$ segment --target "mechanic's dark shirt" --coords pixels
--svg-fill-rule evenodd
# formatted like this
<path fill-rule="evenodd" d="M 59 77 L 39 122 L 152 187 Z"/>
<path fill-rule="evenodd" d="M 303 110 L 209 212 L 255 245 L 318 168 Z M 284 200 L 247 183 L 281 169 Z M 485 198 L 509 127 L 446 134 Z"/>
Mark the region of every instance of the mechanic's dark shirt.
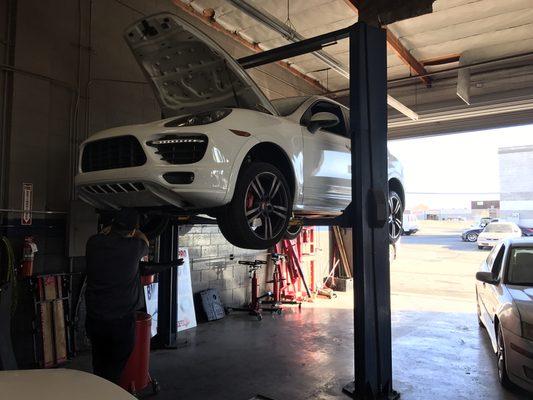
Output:
<path fill-rule="evenodd" d="M 112 233 L 108 235 L 99 234 L 92 236 L 88 241 L 86 247 L 87 273 L 86 304 L 88 316 L 94 319 L 100 319 L 109 320 L 118 319 L 133 313 L 139 308 L 142 290 L 140 279 L 139 263 L 141 258 L 148 254 L 148 246 L 142 239 L 131 237 L 124 237 Z"/>

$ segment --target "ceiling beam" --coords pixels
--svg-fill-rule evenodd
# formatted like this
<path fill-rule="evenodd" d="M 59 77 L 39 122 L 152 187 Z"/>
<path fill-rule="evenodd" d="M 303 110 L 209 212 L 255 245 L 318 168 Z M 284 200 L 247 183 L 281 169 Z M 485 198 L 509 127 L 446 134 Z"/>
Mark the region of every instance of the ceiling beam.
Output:
<path fill-rule="evenodd" d="M 431 87 L 431 78 L 426 75 L 427 71 L 423 65 L 404 47 L 400 41 L 389 29 L 385 27 L 386 31 L 387 38 L 387 42 L 389 46 L 403 62 L 413 70 L 419 75 L 421 80 L 425 83 L 427 87 Z"/>
<path fill-rule="evenodd" d="M 431 87 L 431 78 L 427 75 L 427 71 L 423 65 L 411 54 L 394 34 L 385 26 L 387 37 L 387 44 L 395 53 L 402 62 L 419 75 L 421 80 L 425 83 L 427 87 Z M 365 1 L 355 0 L 345 0 L 347 5 L 358 14 L 361 5 Z M 364 18 L 360 15 L 361 20 Z"/>

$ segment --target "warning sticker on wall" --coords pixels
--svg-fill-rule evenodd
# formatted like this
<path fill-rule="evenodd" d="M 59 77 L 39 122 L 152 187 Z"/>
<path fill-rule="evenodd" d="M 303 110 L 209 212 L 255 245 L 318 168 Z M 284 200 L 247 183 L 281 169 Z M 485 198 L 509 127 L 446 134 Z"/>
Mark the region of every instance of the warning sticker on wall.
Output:
<path fill-rule="evenodd" d="M 23 211 L 21 215 L 21 225 L 25 225 L 28 226 L 32 225 L 32 212 L 31 214 L 33 203 L 33 183 L 22 183 L 22 209 Z"/>

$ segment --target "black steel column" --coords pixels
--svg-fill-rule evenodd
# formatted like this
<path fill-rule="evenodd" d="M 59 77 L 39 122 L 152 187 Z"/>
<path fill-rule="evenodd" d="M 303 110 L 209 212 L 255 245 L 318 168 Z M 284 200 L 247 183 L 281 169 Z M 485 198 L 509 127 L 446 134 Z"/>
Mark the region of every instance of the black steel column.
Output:
<path fill-rule="evenodd" d="M 177 328 L 178 268 L 171 268 L 159 273 L 158 294 L 158 311 L 157 334 L 154 338 L 154 342 L 157 347 L 164 348 L 176 348 Z M 178 226 L 174 223 L 170 223 L 160 236 L 159 245 L 159 263 L 167 263 L 178 259 Z"/>
<path fill-rule="evenodd" d="M 391 332 L 389 244 L 387 220 L 388 177 L 387 144 L 387 92 L 386 35 L 384 30 L 357 23 L 350 35 L 350 111 L 352 151 L 352 202 L 347 225 L 352 227 L 353 237 L 354 270 L 355 382 L 344 389 L 356 399 L 388 399 L 397 396 L 392 387 Z"/>

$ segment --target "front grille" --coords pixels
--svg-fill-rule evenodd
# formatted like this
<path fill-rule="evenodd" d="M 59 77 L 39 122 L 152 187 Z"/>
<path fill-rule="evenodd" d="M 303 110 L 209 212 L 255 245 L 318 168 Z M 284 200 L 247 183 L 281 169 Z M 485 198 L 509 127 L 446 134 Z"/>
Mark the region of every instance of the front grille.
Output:
<path fill-rule="evenodd" d="M 86 172 L 133 167 L 140 166 L 146 163 L 146 156 L 140 144 L 136 138 L 132 136 L 123 136 L 112 138 L 99 140 L 87 143 L 84 148 L 82 159 L 82 171 Z"/>
<path fill-rule="evenodd" d="M 144 184 L 139 182 L 121 182 L 123 183 L 109 184 L 92 185 L 84 186 L 82 189 L 88 193 L 93 194 L 109 194 L 118 193 L 139 192 L 145 190 Z"/>
<path fill-rule="evenodd" d="M 207 149 L 208 139 L 206 135 L 183 136 L 173 135 L 167 135 L 163 137 L 149 142 L 148 145 L 156 148 L 156 154 L 160 156 L 161 160 L 165 161 L 171 164 L 190 164 L 200 161 L 204 156 Z"/>

